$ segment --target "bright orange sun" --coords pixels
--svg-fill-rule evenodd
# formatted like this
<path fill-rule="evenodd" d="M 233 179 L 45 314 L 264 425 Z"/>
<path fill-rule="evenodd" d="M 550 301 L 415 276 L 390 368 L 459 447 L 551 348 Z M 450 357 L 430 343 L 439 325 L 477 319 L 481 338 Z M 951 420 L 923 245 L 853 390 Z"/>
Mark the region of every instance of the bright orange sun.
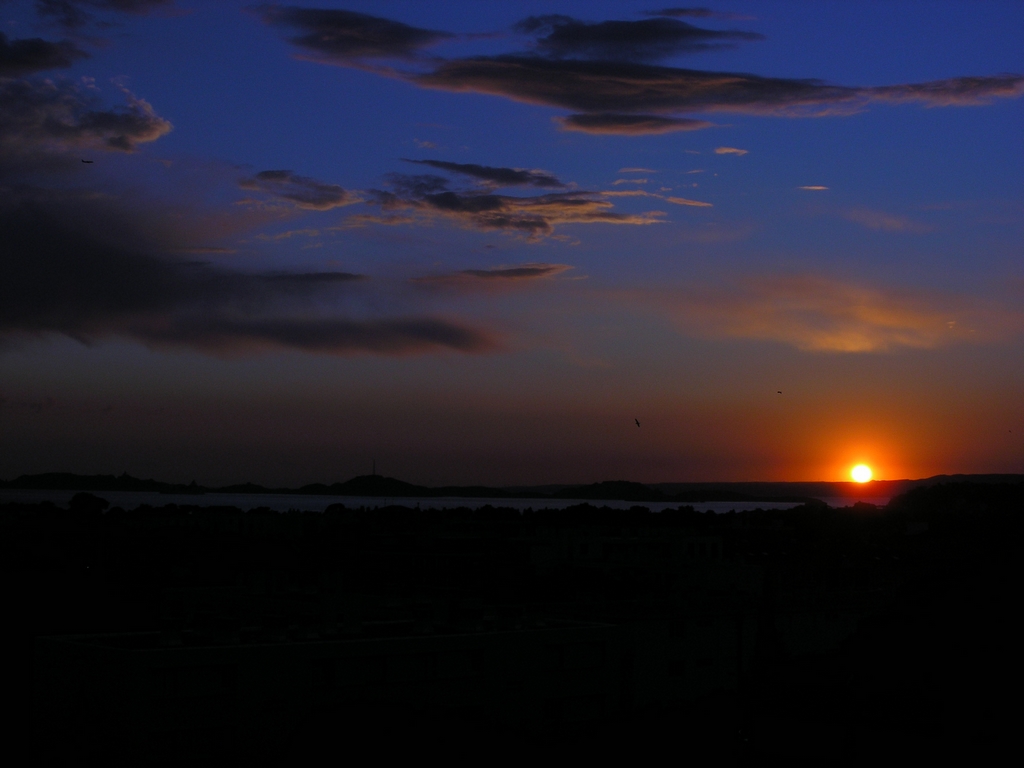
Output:
<path fill-rule="evenodd" d="M 865 483 L 871 480 L 873 474 L 871 468 L 864 464 L 860 464 L 853 467 L 850 473 L 853 480 L 859 483 Z"/>

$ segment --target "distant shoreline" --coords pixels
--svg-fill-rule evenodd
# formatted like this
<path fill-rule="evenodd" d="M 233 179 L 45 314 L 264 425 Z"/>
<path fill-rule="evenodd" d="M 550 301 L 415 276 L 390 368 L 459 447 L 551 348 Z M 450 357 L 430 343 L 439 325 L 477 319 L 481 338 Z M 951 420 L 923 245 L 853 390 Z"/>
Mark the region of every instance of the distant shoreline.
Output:
<path fill-rule="evenodd" d="M 507 487 L 463 486 L 426 487 L 379 475 L 365 475 L 328 485 L 319 483 L 293 488 L 270 488 L 252 483 L 215 487 L 169 483 L 126 475 L 81 475 L 70 473 L 47 473 L 21 476 L 13 480 L 0 482 L 0 490 L 115 492 L 152 492 L 168 495 L 198 496 L 207 494 L 317 496 L 403 499 L 455 498 L 499 500 L 527 500 L 630 501 L 640 503 L 712 503 L 716 502 L 819 503 L 822 497 L 849 499 L 893 497 L 917 487 L 950 482 L 1003 483 L 1024 482 L 1024 474 L 942 475 L 914 480 L 877 480 L 862 484 L 850 482 L 707 482 L 641 484 L 628 481 L 608 481 L 584 485 L 511 486 Z"/>

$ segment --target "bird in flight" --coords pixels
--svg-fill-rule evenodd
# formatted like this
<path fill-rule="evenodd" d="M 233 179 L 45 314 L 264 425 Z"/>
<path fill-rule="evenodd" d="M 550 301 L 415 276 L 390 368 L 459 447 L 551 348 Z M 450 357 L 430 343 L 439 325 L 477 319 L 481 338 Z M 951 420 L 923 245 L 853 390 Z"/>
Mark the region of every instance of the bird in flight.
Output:
<path fill-rule="evenodd" d="M 638 428 L 640 427 L 640 423 L 638 419 L 635 418 L 634 420 Z"/>
<path fill-rule="evenodd" d="M 782 393 L 781 389 L 780 391 L 777 391 L 777 393 L 781 395 Z"/>
<path fill-rule="evenodd" d="M 83 159 L 82 158 L 81 163 L 91 164 L 95 161 Z"/>

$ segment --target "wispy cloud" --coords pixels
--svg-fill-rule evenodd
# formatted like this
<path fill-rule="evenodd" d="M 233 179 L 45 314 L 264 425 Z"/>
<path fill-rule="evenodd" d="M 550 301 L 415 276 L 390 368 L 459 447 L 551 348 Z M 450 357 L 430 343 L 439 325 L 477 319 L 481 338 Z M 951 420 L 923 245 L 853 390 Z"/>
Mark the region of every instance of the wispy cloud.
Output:
<path fill-rule="evenodd" d="M 501 289 L 552 278 L 571 269 L 569 264 L 530 263 L 484 269 L 469 269 L 453 272 L 416 278 L 414 282 L 425 285 L 481 290 Z"/>
<path fill-rule="evenodd" d="M 803 190 L 816 191 L 824 191 L 829 189 L 829 187 L 820 185 L 808 185 L 799 187 L 797 188 Z"/>
<path fill-rule="evenodd" d="M 372 225 L 395 226 L 408 225 L 420 223 L 420 220 L 413 216 L 394 214 L 385 215 L 365 214 L 353 214 L 345 219 L 342 225 L 336 229 L 344 229 L 362 227 Z"/>
<path fill-rule="evenodd" d="M 495 167 L 469 163 L 459 163 L 435 160 L 414 160 L 402 158 L 406 162 L 420 164 L 470 177 L 498 187 L 519 186 L 532 186 L 546 188 L 566 187 L 566 185 L 553 175 L 545 171 L 519 168 Z"/>
<path fill-rule="evenodd" d="M 731 147 L 721 146 L 714 150 L 715 154 L 722 155 L 730 154 L 735 155 L 743 155 L 748 154 L 748 150 Z"/>
<path fill-rule="evenodd" d="M 290 230 L 272 235 L 264 233 L 256 235 L 254 239 L 266 241 L 278 241 L 290 239 L 294 237 L 318 237 L 321 233 L 319 229 L 304 229 Z"/>
<path fill-rule="evenodd" d="M 358 202 L 360 198 L 349 193 L 340 186 L 326 183 L 307 177 L 298 175 L 289 170 L 269 170 L 258 173 L 253 177 L 240 180 L 239 187 L 246 190 L 257 191 L 291 202 L 298 208 L 310 210 L 324 211 Z"/>
<path fill-rule="evenodd" d="M 916 84 L 905 84 L 864 89 L 864 96 L 871 100 L 898 103 L 919 103 L 929 107 L 966 106 L 981 106 L 989 104 L 998 98 L 1016 98 L 1024 93 L 1024 76 L 1008 73 L 995 76 L 983 77 L 958 77 Z"/>
<path fill-rule="evenodd" d="M 632 136 L 633 135 L 655 135 L 683 131 L 691 131 L 714 127 L 713 123 L 703 120 L 688 118 L 680 118 L 646 114 L 634 114 L 602 113 L 592 113 L 572 114 L 567 116 L 552 118 L 563 130 L 595 134 Z"/>
<path fill-rule="evenodd" d="M 712 207 L 713 204 L 679 197 L 668 197 L 664 198 L 669 202 L 679 205 L 697 207 Z"/>
<path fill-rule="evenodd" d="M 657 173 L 656 170 L 640 167 L 625 167 L 619 169 L 618 173 Z"/>
<path fill-rule="evenodd" d="M 690 200 L 686 198 L 671 198 L 641 189 L 633 189 L 617 190 L 602 191 L 601 195 L 607 198 L 655 198 L 673 203 L 678 206 L 689 206 L 693 208 L 714 208 L 713 204 L 704 202 L 697 200 Z"/>
<path fill-rule="evenodd" d="M 878 231 L 911 233 L 912 234 L 922 234 L 931 231 L 932 227 L 924 223 L 915 221 L 903 216 L 861 208 L 845 211 L 844 216 L 847 220 L 860 224 L 866 228 Z"/>
<path fill-rule="evenodd" d="M 636 189 L 638 190 L 626 190 L 602 191 L 600 194 L 607 197 L 649 197 L 661 199 L 665 199 L 664 196 L 658 194 Z"/>
<path fill-rule="evenodd" d="M 882 352 L 908 348 L 931 348 L 956 341 L 992 339 L 1021 328 L 1021 312 L 987 307 L 968 298 L 925 292 L 876 287 L 812 275 L 775 276 L 765 275 L 728 285 L 694 287 L 679 291 L 666 300 L 669 310 L 687 332 L 710 336 L 768 340 L 788 344 L 810 352 Z"/>
<path fill-rule="evenodd" d="M 385 213 L 412 212 L 426 220 L 442 218 L 468 228 L 521 233 L 532 239 L 551 235 L 557 226 L 567 224 L 587 224 L 646 225 L 660 223 L 663 212 L 656 211 L 634 214 L 619 213 L 612 210 L 613 204 L 596 192 L 576 191 L 530 196 L 498 195 L 487 189 L 452 190 L 448 180 L 436 175 L 417 175 L 389 174 L 390 190 L 372 190 L 368 192 L 369 202 L 379 205 Z"/>

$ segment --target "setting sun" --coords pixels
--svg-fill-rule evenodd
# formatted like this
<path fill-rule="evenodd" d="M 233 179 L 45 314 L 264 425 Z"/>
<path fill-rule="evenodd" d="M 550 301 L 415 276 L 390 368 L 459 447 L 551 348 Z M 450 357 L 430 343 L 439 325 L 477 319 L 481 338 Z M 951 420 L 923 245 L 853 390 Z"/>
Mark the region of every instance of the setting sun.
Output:
<path fill-rule="evenodd" d="M 868 465 L 860 464 L 852 468 L 850 473 L 853 480 L 859 483 L 865 483 L 871 480 L 873 474 L 871 469 Z"/>

